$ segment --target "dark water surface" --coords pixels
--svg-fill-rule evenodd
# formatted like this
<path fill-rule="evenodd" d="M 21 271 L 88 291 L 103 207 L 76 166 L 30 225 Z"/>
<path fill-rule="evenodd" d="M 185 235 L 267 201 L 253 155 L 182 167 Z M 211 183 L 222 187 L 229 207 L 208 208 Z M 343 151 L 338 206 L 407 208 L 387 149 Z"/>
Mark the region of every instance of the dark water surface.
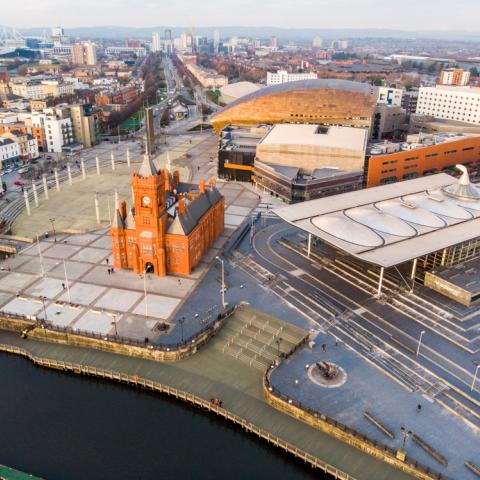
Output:
<path fill-rule="evenodd" d="M 119 385 L 65 374 L 36 367 L 28 360 L 0 352 L 0 463 L 50 480 L 91 479 L 275 479 L 287 480 L 327 478 L 276 449 L 222 420 L 171 399 Z"/>

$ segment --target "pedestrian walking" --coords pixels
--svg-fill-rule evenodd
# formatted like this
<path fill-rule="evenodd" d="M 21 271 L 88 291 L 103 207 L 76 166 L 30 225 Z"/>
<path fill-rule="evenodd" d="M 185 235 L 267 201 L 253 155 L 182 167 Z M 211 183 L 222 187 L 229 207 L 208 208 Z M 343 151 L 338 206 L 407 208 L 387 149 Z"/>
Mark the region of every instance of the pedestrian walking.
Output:
<path fill-rule="evenodd" d="M 112 266 L 111 271 L 112 275 L 114 273 L 114 269 Z"/>
<path fill-rule="evenodd" d="M 417 413 L 420 413 L 422 409 L 422 405 L 420 404 L 418 404 L 417 407 Z"/>
<path fill-rule="evenodd" d="M 109 264 L 109 260 L 107 257 L 106 260 L 105 259 L 107 266 Z"/>
<path fill-rule="evenodd" d="M 326 352 L 327 346 L 324 342 L 322 345 L 322 351 L 325 352 Z"/>
<path fill-rule="evenodd" d="M 111 272 L 110 273 L 110 268 L 109 269 L 108 267 L 107 272 L 109 276 Z"/>
<path fill-rule="evenodd" d="M 62 289 L 64 290 L 66 288 L 65 283 L 62 283 Z"/>

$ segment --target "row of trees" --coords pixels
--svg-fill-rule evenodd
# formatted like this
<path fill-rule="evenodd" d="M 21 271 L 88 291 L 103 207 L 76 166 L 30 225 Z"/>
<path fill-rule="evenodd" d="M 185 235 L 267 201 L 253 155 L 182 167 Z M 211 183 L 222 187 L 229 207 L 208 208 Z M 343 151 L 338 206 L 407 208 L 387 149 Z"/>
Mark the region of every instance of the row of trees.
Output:
<path fill-rule="evenodd" d="M 157 100 L 157 93 L 160 88 L 166 88 L 166 82 L 161 64 L 162 58 L 161 54 L 150 54 L 143 65 L 140 70 L 139 75 L 144 81 L 144 91 L 133 101 L 127 105 L 120 111 L 116 112 L 112 112 L 108 118 L 108 128 L 116 128 L 136 113 L 143 109 L 145 105 L 155 104 Z"/>

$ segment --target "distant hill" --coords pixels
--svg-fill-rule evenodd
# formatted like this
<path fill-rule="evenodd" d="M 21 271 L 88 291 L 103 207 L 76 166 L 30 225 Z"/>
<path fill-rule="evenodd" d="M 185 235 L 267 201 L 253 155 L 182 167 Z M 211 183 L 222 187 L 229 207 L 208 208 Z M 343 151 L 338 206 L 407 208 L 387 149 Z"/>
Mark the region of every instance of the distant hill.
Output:
<path fill-rule="evenodd" d="M 454 41 L 480 41 L 480 32 L 448 31 L 412 31 L 381 29 L 317 29 L 307 28 L 303 29 L 295 28 L 289 29 L 266 26 L 262 27 L 231 26 L 227 27 L 196 27 L 195 31 L 197 35 L 212 37 L 214 30 L 218 30 L 223 38 L 233 36 L 245 36 L 265 39 L 272 36 L 276 36 L 281 40 L 310 41 L 315 35 L 327 39 L 352 38 L 367 38 L 434 39 Z M 153 32 L 163 33 L 165 29 L 170 29 L 174 37 L 185 31 L 189 31 L 189 27 L 173 27 L 163 26 L 138 28 L 121 26 L 108 26 L 65 28 L 65 33 L 73 37 L 88 38 L 126 39 L 150 38 Z M 24 35 L 42 35 L 45 31 L 49 32 L 50 28 L 40 27 L 39 28 L 19 29 L 17 30 Z"/>

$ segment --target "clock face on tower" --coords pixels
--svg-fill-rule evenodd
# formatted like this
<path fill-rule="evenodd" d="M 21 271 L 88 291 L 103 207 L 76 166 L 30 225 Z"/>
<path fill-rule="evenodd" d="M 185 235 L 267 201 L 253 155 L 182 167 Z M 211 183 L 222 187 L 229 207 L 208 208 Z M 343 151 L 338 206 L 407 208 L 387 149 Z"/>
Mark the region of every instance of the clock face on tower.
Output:
<path fill-rule="evenodd" d="M 150 206 L 151 201 L 150 197 L 146 196 L 143 196 L 142 199 L 142 206 L 146 206 L 146 207 Z"/>

